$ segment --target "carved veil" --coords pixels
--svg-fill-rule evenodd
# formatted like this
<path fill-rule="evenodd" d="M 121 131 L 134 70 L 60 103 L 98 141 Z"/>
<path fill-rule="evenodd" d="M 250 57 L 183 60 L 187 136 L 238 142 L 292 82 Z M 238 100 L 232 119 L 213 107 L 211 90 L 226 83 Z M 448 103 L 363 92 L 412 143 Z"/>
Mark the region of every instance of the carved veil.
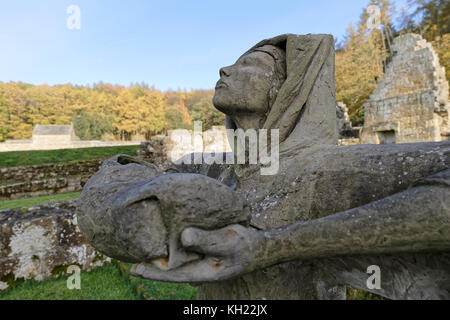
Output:
<path fill-rule="evenodd" d="M 270 45 L 276 46 L 284 50 L 286 55 L 286 73 L 287 77 L 280 90 L 274 103 L 271 107 L 264 124 L 263 129 L 280 129 L 281 152 L 292 149 L 311 147 L 315 145 L 337 145 L 334 82 L 334 44 L 333 37 L 329 35 L 303 35 L 285 34 L 270 39 L 262 40 L 243 55 L 256 51 L 263 46 Z M 236 124 L 227 116 L 227 128 L 236 128 Z"/>

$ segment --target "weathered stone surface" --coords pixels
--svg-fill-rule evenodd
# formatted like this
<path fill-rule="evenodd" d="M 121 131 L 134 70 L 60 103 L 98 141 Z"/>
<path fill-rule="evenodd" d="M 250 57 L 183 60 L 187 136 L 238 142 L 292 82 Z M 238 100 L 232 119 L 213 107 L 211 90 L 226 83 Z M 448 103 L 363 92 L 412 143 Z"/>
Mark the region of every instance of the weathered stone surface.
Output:
<path fill-rule="evenodd" d="M 207 229 L 216 229 L 227 225 L 247 222 L 249 217 L 244 208 L 244 201 L 228 187 L 214 179 L 199 174 L 165 173 L 154 166 L 130 157 L 119 155 L 106 161 L 100 170 L 87 183 L 77 201 L 77 214 L 80 228 L 88 241 L 101 252 L 111 257 L 130 262 L 147 262 L 153 259 L 168 258 L 167 268 L 174 268 L 192 259 L 179 246 L 179 238 L 182 231 L 191 225 Z"/>
<path fill-rule="evenodd" d="M 445 75 L 445 69 L 439 65 L 439 60 L 437 55 L 430 44 L 416 34 L 407 34 L 394 39 L 392 49 L 394 53 L 391 61 L 388 65 L 384 76 L 369 100 L 365 105 L 365 122 L 362 137 L 362 143 L 367 144 L 400 143 L 406 143 L 426 141 L 440 141 L 449 139 L 450 128 L 449 124 L 450 104 L 448 98 L 449 87 Z"/>
<path fill-rule="evenodd" d="M 17 280 L 26 279 L 44 280 L 65 272 L 66 267 L 73 264 L 80 266 L 84 270 L 90 270 L 95 267 L 100 266 L 109 261 L 109 258 L 103 256 L 84 240 L 77 226 L 77 220 L 74 214 L 75 207 L 73 202 L 42 205 L 30 208 L 25 211 L 17 209 L 0 211 L 0 290 L 5 289 Z"/>

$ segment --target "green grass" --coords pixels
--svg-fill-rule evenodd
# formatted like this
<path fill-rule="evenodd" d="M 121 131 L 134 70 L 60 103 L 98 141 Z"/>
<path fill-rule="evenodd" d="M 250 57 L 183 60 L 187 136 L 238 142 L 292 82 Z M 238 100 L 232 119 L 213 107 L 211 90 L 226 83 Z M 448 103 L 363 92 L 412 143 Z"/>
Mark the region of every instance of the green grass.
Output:
<path fill-rule="evenodd" d="M 176 284 L 160 282 L 142 279 L 134 277 L 129 274 L 129 268 L 130 264 L 125 264 L 114 261 L 106 266 L 97 268 L 90 272 L 81 272 L 81 290 L 69 290 L 67 287 L 67 276 L 56 279 L 41 281 L 28 280 L 14 287 L 4 291 L 0 291 L 0 300 L 138 300 L 143 299 L 154 300 L 171 300 L 180 299 L 185 300 L 196 299 L 197 289 L 186 284 Z"/>
<path fill-rule="evenodd" d="M 197 299 L 197 288 L 194 287 L 187 284 L 171 283 L 162 282 L 149 280 L 136 277 L 130 275 L 129 270 L 132 265 L 128 263 L 118 262 L 118 265 L 123 275 L 129 280 L 131 285 L 135 288 L 136 292 L 143 298 L 147 300 L 193 300 Z"/>
<path fill-rule="evenodd" d="M 389 300 L 385 298 L 384 297 L 362 290 L 355 289 L 351 287 L 347 287 L 347 300 Z"/>
<path fill-rule="evenodd" d="M 71 193 L 66 193 L 50 195 L 46 195 L 28 198 L 24 198 L 12 200 L 0 200 L 0 210 L 8 209 L 21 208 L 28 208 L 36 205 L 53 202 L 60 202 L 64 201 L 73 200 L 79 196 L 80 192 L 73 192 Z"/>
<path fill-rule="evenodd" d="M 26 165 L 36 165 L 48 163 L 57 163 L 74 161 L 99 159 L 103 158 L 107 158 L 117 154 L 122 154 L 135 155 L 140 146 L 134 146 L 101 147 L 71 149 L 49 150 L 23 151 L 0 152 L 0 167 L 4 167 Z"/>
<path fill-rule="evenodd" d="M 147 300 L 193 300 L 197 299 L 197 289 L 187 284 L 169 283 L 148 280 L 136 278 L 130 282 L 135 288 L 138 293 L 140 293 L 143 298 Z"/>
<path fill-rule="evenodd" d="M 115 264 L 109 264 L 109 265 L 95 269 L 90 272 L 81 272 L 81 290 L 69 290 L 67 287 L 67 276 L 56 279 L 41 281 L 28 280 L 17 286 L 5 291 L 0 291 L 0 300 L 138 300 L 140 297 L 127 280 L 123 277 Z"/>

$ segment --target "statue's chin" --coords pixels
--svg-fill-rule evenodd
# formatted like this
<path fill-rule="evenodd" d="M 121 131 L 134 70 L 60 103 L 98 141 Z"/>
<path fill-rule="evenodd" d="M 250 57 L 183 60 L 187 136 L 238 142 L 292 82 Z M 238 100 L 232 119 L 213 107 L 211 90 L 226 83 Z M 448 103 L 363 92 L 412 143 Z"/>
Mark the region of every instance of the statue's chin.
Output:
<path fill-rule="evenodd" d="M 213 99 L 213 104 L 216 109 L 221 112 L 225 114 L 229 115 L 233 109 L 234 108 L 229 107 L 225 100 L 225 98 L 221 93 L 220 95 L 216 93 Z"/>
<path fill-rule="evenodd" d="M 221 88 L 216 90 L 213 100 L 213 104 L 215 108 L 226 115 L 230 116 L 235 115 L 241 113 L 246 113 L 250 110 L 245 109 L 246 103 L 239 103 L 239 101 L 245 101 L 245 99 L 239 99 L 232 93 L 226 88 Z"/>

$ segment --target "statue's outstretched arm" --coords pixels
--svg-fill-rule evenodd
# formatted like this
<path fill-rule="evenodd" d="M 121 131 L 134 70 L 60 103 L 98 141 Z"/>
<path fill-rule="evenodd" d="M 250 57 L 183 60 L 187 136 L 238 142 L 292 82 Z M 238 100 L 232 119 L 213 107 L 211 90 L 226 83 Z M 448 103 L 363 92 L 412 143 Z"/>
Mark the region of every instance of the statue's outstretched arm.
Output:
<path fill-rule="evenodd" d="M 292 260 L 293 258 L 308 259 L 346 255 L 375 254 L 432 251 L 445 251 L 450 250 L 450 169 L 424 180 L 417 186 L 372 203 L 323 218 L 264 232 L 264 240 L 257 258 L 262 260 L 267 265 Z"/>
<path fill-rule="evenodd" d="M 189 263 L 175 270 L 165 272 L 146 264 L 134 265 L 133 273 L 144 277 L 165 281 L 188 282 L 204 282 L 228 279 L 254 270 L 297 259 L 310 259 L 348 255 L 446 251 L 450 251 L 450 169 L 422 181 L 414 187 L 402 192 L 369 204 L 323 218 L 295 224 L 276 229 L 260 231 L 236 225 L 215 231 L 205 231 L 191 228 L 184 231 L 181 238 L 183 246 L 187 249 L 205 255 L 204 259 Z"/>

